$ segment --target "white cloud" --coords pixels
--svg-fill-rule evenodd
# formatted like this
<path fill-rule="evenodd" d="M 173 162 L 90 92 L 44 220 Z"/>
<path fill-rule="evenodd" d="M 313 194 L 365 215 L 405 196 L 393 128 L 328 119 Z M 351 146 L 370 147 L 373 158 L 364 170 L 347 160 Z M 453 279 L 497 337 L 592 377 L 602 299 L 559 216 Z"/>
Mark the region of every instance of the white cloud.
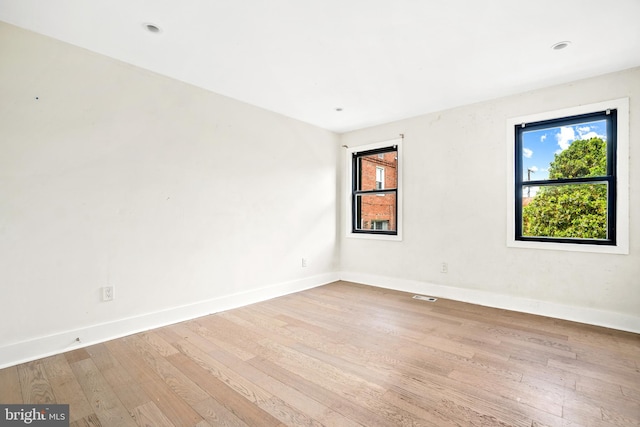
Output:
<path fill-rule="evenodd" d="M 556 134 L 556 138 L 561 151 L 565 150 L 570 146 L 571 142 L 575 140 L 575 132 L 573 127 L 560 127 L 560 133 Z"/>
<path fill-rule="evenodd" d="M 533 152 L 532 150 L 527 148 L 523 148 L 523 154 L 525 158 L 531 158 L 533 154 Z"/>
<path fill-rule="evenodd" d="M 578 130 L 580 134 L 586 133 L 590 131 L 591 129 L 591 127 L 590 126 L 586 126 L 584 127 L 578 127 Z"/>
<path fill-rule="evenodd" d="M 543 134 L 540 139 L 541 142 L 544 142 L 546 140 L 547 136 L 546 134 Z"/>
<path fill-rule="evenodd" d="M 606 136 L 600 135 L 593 131 L 589 131 L 591 132 L 585 132 L 587 133 L 580 132 L 579 138 L 583 140 L 588 140 L 594 138 L 600 138 L 606 141 Z"/>

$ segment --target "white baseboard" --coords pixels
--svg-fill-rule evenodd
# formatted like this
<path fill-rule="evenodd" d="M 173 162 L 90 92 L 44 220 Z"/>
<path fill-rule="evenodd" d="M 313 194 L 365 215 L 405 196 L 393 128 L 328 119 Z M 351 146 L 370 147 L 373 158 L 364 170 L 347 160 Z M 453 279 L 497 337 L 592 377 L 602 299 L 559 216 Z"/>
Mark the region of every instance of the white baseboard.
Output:
<path fill-rule="evenodd" d="M 342 280 L 417 294 L 423 294 L 486 306 L 551 317 L 636 333 L 640 333 L 640 317 L 619 313 L 583 307 L 571 306 L 537 300 L 522 298 L 476 290 L 439 285 L 424 282 L 350 272 L 335 272 L 283 283 L 159 311 L 39 337 L 0 347 L 0 369 L 45 357 L 107 341 L 140 332 L 255 303 L 324 285 L 338 280 Z"/>
<path fill-rule="evenodd" d="M 0 369 L 6 367 L 69 351 L 152 329 L 243 306 L 316 287 L 339 280 L 339 273 L 328 273 L 320 275 L 220 297 L 187 305 L 176 307 L 132 317 L 120 319 L 101 324 L 93 325 L 35 338 L 12 344 L 0 346 Z"/>
<path fill-rule="evenodd" d="M 565 305 L 551 302 L 517 297 L 464 288 L 459 288 L 428 283 L 424 282 L 350 272 L 343 272 L 339 274 L 342 280 L 395 290 L 443 298 L 485 306 L 539 315 L 582 323 L 636 333 L 640 333 L 640 317 L 626 314 L 583 307 Z"/>

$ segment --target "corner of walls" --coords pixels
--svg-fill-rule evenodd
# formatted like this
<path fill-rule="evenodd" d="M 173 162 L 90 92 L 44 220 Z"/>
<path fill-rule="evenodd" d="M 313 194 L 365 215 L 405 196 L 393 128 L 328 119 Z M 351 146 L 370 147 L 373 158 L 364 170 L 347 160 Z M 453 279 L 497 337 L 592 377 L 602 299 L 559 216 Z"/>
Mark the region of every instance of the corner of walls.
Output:
<path fill-rule="evenodd" d="M 505 128 L 509 118 L 568 108 L 620 98 L 630 98 L 629 124 L 630 152 L 640 131 L 640 110 L 634 102 L 640 95 L 640 67 L 427 114 L 341 134 L 341 144 L 353 146 L 384 140 L 388 135 L 404 133 L 403 242 L 365 241 L 347 238 L 343 231 L 339 239 L 341 279 L 408 292 L 425 293 L 450 299 L 640 333 L 640 319 L 637 309 L 640 303 L 637 285 L 640 230 L 631 218 L 629 230 L 629 255 L 514 248 L 506 247 L 507 218 L 509 206 L 505 182 L 511 173 L 506 149 Z M 640 162 L 632 154 L 629 160 L 629 188 L 638 187 Z M 629 191 L 629 217 L 640 210 L 640 193 Z M 346 220 L 347 183 L 342 185 L 342 228 Z M 448 262 L 449 274 L 441 275 L 441 262 Z M 339 167 L 344 168 L 345 157 Z"/>

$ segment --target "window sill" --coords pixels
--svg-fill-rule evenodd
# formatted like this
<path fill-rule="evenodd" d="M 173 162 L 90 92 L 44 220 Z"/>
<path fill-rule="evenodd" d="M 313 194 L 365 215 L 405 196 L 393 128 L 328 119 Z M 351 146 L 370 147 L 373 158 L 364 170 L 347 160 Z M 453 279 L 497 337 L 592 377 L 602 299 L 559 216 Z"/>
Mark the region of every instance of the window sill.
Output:
<path fill-rule="evenodd" d="M 351 238 L 369 240 L 375 240 L 398 241 L 402 241 L 402 237 L 400 234 L 396 235 L 381 234 L 365 233 L 356 233 L 348 232 L 346 236 L 347 238 Z"/>
<path fill-rule="evenodd" d="M 530 249 L 555 250 L 560 251 L 583 252 L 628 255 L 629 253 L 628 247 L 621 245 L 601 245 L 579 244 L 565 243 L 512 240 L 507 242 L 507 247 Z"/>

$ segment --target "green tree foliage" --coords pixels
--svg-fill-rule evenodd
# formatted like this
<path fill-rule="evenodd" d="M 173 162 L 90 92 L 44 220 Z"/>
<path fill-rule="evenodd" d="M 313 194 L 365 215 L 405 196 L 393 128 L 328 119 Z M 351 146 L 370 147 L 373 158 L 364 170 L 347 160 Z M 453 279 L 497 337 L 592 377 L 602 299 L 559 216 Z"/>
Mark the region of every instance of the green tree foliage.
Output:
<path fill-rule="evenodd" d="M 607 238 L 607 184 L 592 183 L 590 184 L 567 184 L 541 187 L 536 195 L 523 210 L 523 236 L 556 237 L 601 239 Z M 588 140 L 576 140 L 567 149 L 556 155 L 549 168 L 549 179 L 606 176 L 606 142 L 599 138 L 593 138 Z"/>

